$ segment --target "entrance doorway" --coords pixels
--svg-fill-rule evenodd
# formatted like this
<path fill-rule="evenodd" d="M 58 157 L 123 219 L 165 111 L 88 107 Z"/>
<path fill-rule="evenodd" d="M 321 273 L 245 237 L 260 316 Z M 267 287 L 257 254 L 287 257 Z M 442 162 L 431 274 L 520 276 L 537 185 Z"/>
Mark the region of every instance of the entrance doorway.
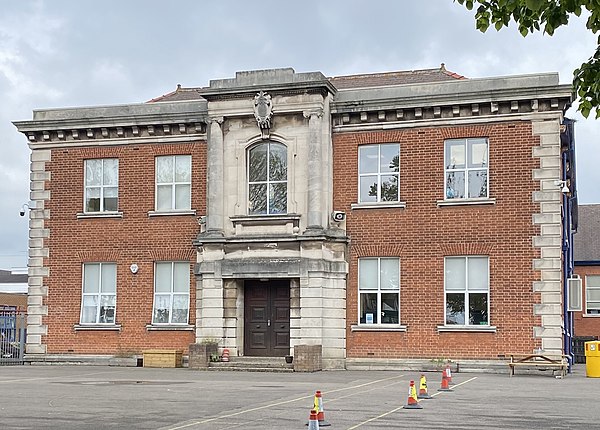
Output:
<path fill-rule="evenodd" d="M 288 355 L 290 346 L 290 283 L 288 279 L 263 281 L 255 280 L 246 280 L 244 284 L 245 288 L 244 295 L 245 322 L 244 327 L 244 355 L 249 356 L 256 356 L 271 357 Z"/>

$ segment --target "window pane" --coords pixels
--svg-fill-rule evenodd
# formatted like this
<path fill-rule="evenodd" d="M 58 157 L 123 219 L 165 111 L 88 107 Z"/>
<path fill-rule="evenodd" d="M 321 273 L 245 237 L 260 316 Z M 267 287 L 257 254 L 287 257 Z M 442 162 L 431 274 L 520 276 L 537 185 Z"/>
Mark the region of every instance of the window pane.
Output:
<path fill-rule="evenodd" d="M 377 293 L 360 293 L 360 324 L 373 323 L 378 323 L 377 312 Z"/>
<path fill-rule="evenodd" d="M 118 159 L 104 159 L 103 162 L 103 185 L 118 185 Z"/>
<path fill-rule="evenodd" d="M 86 186 L 94 185 L 98 186 L 101 185 L 102 177 L 102 160 L 97 159 L 95 160 L 86 160 L 85 164 L 86 168 Z"/>
<path fill-rule="evenodd" d="M 115 323 L 115 309 L 116 297 L 113 295 L 108 296 L 102 295 L 100 302 L 100 308 L 99 323 Z"/>
<path fill-rule="evenodd" d="M 118 211 L 118 188 L 114 188 L 104 188 L 104 197 L 103 201 L 104 205 L 104 211 Z"/>
<path fill-rule="evenodd" d="M 456 324 L 465 325 L 465 294 L 450 293 L 446 295 L 446 324 Z"/>
<path fill-rule="evenodd" d="M 454 258 L 450 257 L 445 259 L 445 290 L 460 290 L 464 291 L 466 287 L 465 260 L 466 259 L 462 257 L 458 258 Z"/>
<path fill-rule="evenodd" d="M 275 144 L 270 144 L 269 177 L 270 181 L 283 181 L 287 180 L 287 151 L 285 145 Z"/>
<path fill-rule="evenodd" d="M 600 287 L 600 276 L 594 275 L 590 275 L 586 276 L 586 287 Z"/>
<path fill-rule="evenodd" d="M 267 179 L 267 150 L 268 144 L 264 143 L 255 146 L 250 150 L 249 163 L 249 182 L 266 181 Z"/>
<path fill-rule="evenodd" d="M 488 325 L 488 293 L 469 293 L 469 324 L 474 325 Z"/>
<path fill-rule="evenodd" d="M 377 259 L 359 259 L 359 289 L 363 290 L 366 289 L 377 289 L 378 279 L 378 265 Z"/>
<path fill-rule="evenodd" d="M 87 188 L 86 191 L 86 209 L 85 207 L 86 212 L 100 212 L 100 188 Z"/>
<path fill-rule="evenodd" d="M 188 323 L 188 311 L 189 295 L 173 295 L 173 307 L 172 318 L 171 323 Z"/>
<path fill-rule="evenodd" d="M 445 160 L 446 169 L 460 169 L 465 168 L 465 145 L 463 139 L 458 141 L 446 141 L 446 162 Z"/>
<path fill-rule="evenodd" d="M 381 294 L 381 302 L 382 307 L 381 314 L 381 323 L 398 324 L 399 320 L 398 293 L 393 294 L 387 293 L 385 294 Z"/>
<path fill-rule="evenodd" d="M 100 264 L 84 264 L 84 280 L 83 293 L 99 293 L 100 269 Z"/>
<path fill-rule="evenodd" d="M 172 185 L 157 185 L 157 210 L 168 210 L 172 209 Z"/>
<path fill-rule="evenodd" d="M 379 147 L 378 145 L 367 145 L 359 147 L 359 174 L 370 173 L 378 173 L 378 167 L 379 161 L 378 157 Z"/>
<path fill-rule="evenodd" d="M 399 172 L 399 144 L 385 144 L 380 146 L 380 172 Z"/>
<path fill-rule="evenodd" d="M 188 293 L 190 288 L 189 263 L 174 263 L 173 292 L 184 292 Z"/>
<path fill-rule="evenodd" d="M 181 155 L 183 156 L 175 156 L 175 182 L 191 182 L 191 156 Z"/>
<path fill-rule="evenodd" d="M 96 323 L 98 304 L 97 299 L 98 301 L 98 296 L 83 296 L 83 307 L 81 319 L 81 323 Z"/>
<path fill-rule="evenodd" d="M 478 139 L 476 140 L 469 140 L 469 160 L 468 167 L 487 167 L 487 149 L 488 147 L 486 139 Z"/>
<path fill-rule="evenodd" d="M 171 263 L 156 263 L 155 268 L 156 272 L 155 275 L 155 292 L 171 292 L 172 266 Z"/>
<path fill-rule="evenodd" d="M 102 280 L 102 284 L 101 289 L 103 293 L 112 293 L 116 292 L 116 264 L 103 264 L 101 270 Z"/>
<path fill-rule="evenodd" d="M 180 184 L 175 186 L 175 209 L 190 209 L 191 205 L 190 185 L 182 185 Z"/>
<path fill-rule="evenodd" d="M 465 172 L 447 172 L 446 181 L 446 199 L 461 198 L 465 197 Z"/>
<path fill-rule="evenodd" d="M 587 289 L 586 292 L 586 299 L 588 302 L 595 302 L 600 301 L 600 289 Z"/>
<path fill-rule="evenodd" d="M 287 213 L 287 183 L 276 183 L 270 185 L 270 190 L 269 205 L 270 203 L 269 212 L 271 214 L 282 214 Z"/>
<path fill-rule="evenodd" d="M 468 289 L 472 291 L 475 290 L 488 290 L 489 275 L 488 274 L 488 257 L 469 257 L 467 262 L 468 264 Z"/>
<path fill-rule="evenodd" d="M 153 323 L 165 324 L 169 323 L 170 307 L 170 295 L 155 295 L 155 305 L 153 319 Z"/>
<path fill-rule="evenodd" d="M 377 192 L 378 194 L 377 185 L 377 176 L 364 176 L 360 178 L 360 191 L 359 189 L 360 196 L 360 202 L 377 202 Z"/>
<path fill-rule="evenodd" d="M 381 175 L 381 201 L 399 201 L 398 192 L 398 175 Z"/>
<path fill-rule="evenodd" d="M 399 260 L 396 258 L 380 258 L 380 289 L 388 289 L 399 290 Z"/>
<path fill-rule="evenodd" d="M 488 193 L 487 180 L 487 171 L 483 170 L 478 170 L 474 171 L 469 171 L 468 175 L 468 197 L 470 198 L 487 197 Z"/>
<path fill-rule="evenodd" d="M 156 183 L 173 183 L 173 163 L 174 161 L 172 156 L 167 156 L 163 157 L 156 157 Z"/>
<path fill-rule="evenodd" d="M 267 214 L 267 184 L 249 184 L 249 214 Z"/>

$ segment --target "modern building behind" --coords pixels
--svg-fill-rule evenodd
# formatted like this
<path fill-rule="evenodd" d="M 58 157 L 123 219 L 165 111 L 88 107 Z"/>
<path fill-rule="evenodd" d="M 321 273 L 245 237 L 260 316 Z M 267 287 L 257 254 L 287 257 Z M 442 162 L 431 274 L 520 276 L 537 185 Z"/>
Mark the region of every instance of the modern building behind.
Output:
<path fill-rule="evenodd" d="M 138 354 L 151 347 L 186 349 L 192 343 L 215 339 L 233 355 L 277 357 L 290 354 L 297 344 L 322 345 L 324 368 L 392 364 L 413 359 L 496 360 L 514 352 L 570 353 L 572 314 L 565 308 L 564 289 L 573 269 L 570 254 L 572 214 L 576 201 L 572 124 L 562 116 L 573 98 L 570 85 L 560 85 L 556 73 L 469 80 L 442 67 L 437 69 L 326 78 L 321 72 L 297 73 L 291 69 L 238 72 L 234 78 L 211 81 L 207 88 L 182 88 L 144 104 L 83 108 L 35 110 L 32 120 L 15 122 L 31 148 L 31 202 L 27 354 L 31 358 Z"/>

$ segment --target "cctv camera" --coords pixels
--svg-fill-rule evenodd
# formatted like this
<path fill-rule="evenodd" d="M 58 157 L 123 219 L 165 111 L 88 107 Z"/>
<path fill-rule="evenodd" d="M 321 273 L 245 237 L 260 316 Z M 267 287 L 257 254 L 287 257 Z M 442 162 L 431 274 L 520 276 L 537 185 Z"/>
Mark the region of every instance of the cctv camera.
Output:
<path fill-rule="evenodd" d="M 20 211 L 20 215 L 22 218 L 25 214 L 25 211 L 26 210 L 22 209 Z"/>
<path fill-rule="evenodd" d="M 344 212 L 340 211 L 333 211 L 331 215 L 333 221 L 338 223 L 344 221 L 345 219 L 346 214 Z"/>

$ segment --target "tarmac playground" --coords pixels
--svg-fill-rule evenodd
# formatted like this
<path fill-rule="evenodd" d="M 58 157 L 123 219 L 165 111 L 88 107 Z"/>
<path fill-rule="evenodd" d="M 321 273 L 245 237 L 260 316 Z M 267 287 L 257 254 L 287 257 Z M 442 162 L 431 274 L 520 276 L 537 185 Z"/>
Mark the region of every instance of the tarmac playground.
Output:
<path fill-rule="evenodd" d="M 200 371 L 183 368 L 163 369 L 90 366 L 58 366 L 26 365 L 0 367 L 0 429 L 152 429 L 187 430 L 306 429 L 316 390 L 321 390 L 324 418 L 331 426 L 322 429 L 574 429 L 600 429 L 600 378 L 586 378 L 584 365 L 576 365 L 573 372 L 562 379 L 554 377 L 552 371 L 516 372 L 515 377 L 509 377 L 508 367 L 505 374 L 452 373 L 451 392 L 436 391 L 441 387 L 441 373 L 426 372 L 428 394 L 434 398 L 418 401 L 423 409 L 403 409 L 408 402 L 410 380 L 414 380 L 418 391 L 421 373 L 409 371 L 326 371 L 311 373 L 270 373 L 223 371 Z"/>

